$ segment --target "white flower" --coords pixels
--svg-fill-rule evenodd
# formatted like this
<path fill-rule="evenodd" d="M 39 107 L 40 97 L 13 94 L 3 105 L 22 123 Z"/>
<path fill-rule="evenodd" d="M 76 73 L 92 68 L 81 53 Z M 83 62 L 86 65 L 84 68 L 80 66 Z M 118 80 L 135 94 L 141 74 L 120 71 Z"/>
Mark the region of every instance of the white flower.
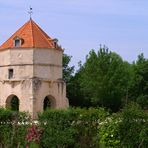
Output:
<path fill-rule="evenodd" d="M 113 135 L 110 136 L 113 137 Z"/>

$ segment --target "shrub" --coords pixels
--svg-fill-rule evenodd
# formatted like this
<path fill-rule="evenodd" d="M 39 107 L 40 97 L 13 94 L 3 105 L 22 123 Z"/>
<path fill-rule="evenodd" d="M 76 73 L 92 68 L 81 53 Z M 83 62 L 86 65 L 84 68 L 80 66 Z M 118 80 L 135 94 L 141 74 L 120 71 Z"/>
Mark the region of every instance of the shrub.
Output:
<path fill-rule="evenodd" d="M 143 109 L 148 110 L 148 95 L 141 95 L 137 98 L 136 102 L 137 100 L 137 102 Z"/>
<path fill-rule="evenodd" d="M 29 145 L 31 147 L 36 146 L 36 148 L 39 147 L 40 141 L 43 131 L 40 127 L 39 129 L 39 126 L 34 124 L 29 128 L 27 130 L 27 136 L 26 134 L 27 145 Z"/>
<path fill-rule="evenodd" d="M 148 113 L 141 109 L 140 106 L 134 103 L 133 103 L 131 104 L 130 104 L 123 109 L 122 112 L 117 114 L 117 113 L 107 118 L 99 127 L 98 134 L 99 132 L 100 139 L 100 143 L 107 147 L 112 147 L 112 148 L 116 147 L 139 148 L 146 148 L 148 144 Z"/>
<path fill-rule="evenodd" d="M 25 140 L 26 130 L 28 126 L 29 125 L 23 125 L 26 121 L 29 122 L 29 116 L 25 113 L 21 113 L 5 109 L 1 108 L 0 109 L 0 147 L 7 147 L 9 148 L 14 147 L 25 146 Z"/>
<path fill-rule="evenodd" d="M 129 147 L 131 148 L 140 147 L 138 148 L 143 147 L 143 148 L 147 147 L 148 143 L 148 113 L 143 111 L 140 107 L 140 106 L 134 103 L 132 103 L 123 109 L 122 114 L 122 118 L 121 116 L 122 121 L 119 125 L 119 132 L 121 141 L 121 145 L 124 147 Z"/>
<path fill-rule="evenodd" d="M 114 148 L 119 148 L 121 144 L 119 132 L 118 129 L 119 131 L 119 122 L 121 122 L 120 115 L 118 114 L 113 114 L 113 115 L 107 118 L 106 119 L 106 120 L 101 123 L 99 127 L 99 131 L 100 141 L 99 140 L 100 145 L 104 145 L 105 147 Z"/>
<path fill-rule="evenodd" d="M 97 130 L 99 122 L 103 120 L 106 116 L 106 112 L 102 109 L 97 109 L 91 108 L 87 110 L 88 109 L 84 109 L 76 108 L 76 109 L 70 108 L 72 109 L 64 110 L 48 110 L 44 112 L 45 113 L 39 115 L 40 126 L 45 130 L 41 139 L 41 147 L 47 147 L 45 148 L 56 147 L 64 148 L 71 147 L 91 147 L 96 147 L 97 143 L 96 142 L 98 139 L 97 134 Z"/>

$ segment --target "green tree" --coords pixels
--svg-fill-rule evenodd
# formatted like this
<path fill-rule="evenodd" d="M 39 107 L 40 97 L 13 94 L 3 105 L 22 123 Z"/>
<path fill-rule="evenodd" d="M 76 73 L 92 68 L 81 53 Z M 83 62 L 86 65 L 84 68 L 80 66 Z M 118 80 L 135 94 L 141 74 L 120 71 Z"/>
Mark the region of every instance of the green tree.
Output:
<path fill-rule="evenodd" d="M 74 66 L 69 66 L 69 64 L 71 60 L 72 56 L 66 55 L 68 54 L 63 54 L 63 78 L 66 83 L 67 89 L 67 97 L 69 100 L 70 105 L 73 106 L 83 106 L 83 96 L 80 90 L 79 79 L 80 75 L 79 72 L 76 72 L 74 76 L 73 73 L 74 75 Z"/>
<path fill-rule="evenodd" d="M 133 71 L 133 75 L 132 80 L 130 86 L 129 95 L 131 96 L 129 96 L 131 101 L 134 101 L 140 104 L 143 108 L 147 108 L 148 104 L 148 59 L 145 59 L 143 54 L 141 54 L 138 56 L 138 60 L 134 63 L 133 63 L 132 67 Z"/>
<path fill-rule="evenodd" d="M 81 76 L 80 85 L 83 92 L 86 100 L 91 100 L 92 104 L 96 106 L 98 105 L 109 108 L 113 111 L 118 111 L 121 105 L 122 101 L 122 99 L 125 99 L 128 86 L 129 74 L 126 68 L 127 68 L 127 62 L 125 63 L 120 56 L 115 53 L 108 50 L 108 48 L 104 47 L 105 48 L 100 48 L 98 52 L 97 53 L 93 50 L 90 51 L 89 55 L 87 55 L 86 60 L 86 61 L 82 67 L 83 71 L 82 70 Z"/>
<path fill-rule="evenodd" d="M 78 69 L 74 76 L 72 76 L 69 82 L 67 91 L 67 95 L 69 99 L 69 102 L 71 106 L 84 107 L 89 107 L 91 106 L 91 102 L 89 98 L 88 100 L 85 96 L 85 93 L 83 89 L 81 88 L 81 84 L 80 84 L 83 71 L 83 67 L 81 66 L 81 62 L 79 62 L 79 71 Z"/>
<path fill-rule="evenodd" d="M 74 66 L 69 66 L 69 64 L 71 60 L 72 56 L 66 55 L 68 54 L 63 54 L 63 78 L 66 83 L 68 83 L 69 82 L 71 78 L 73 73 L 74 73 Z"/>

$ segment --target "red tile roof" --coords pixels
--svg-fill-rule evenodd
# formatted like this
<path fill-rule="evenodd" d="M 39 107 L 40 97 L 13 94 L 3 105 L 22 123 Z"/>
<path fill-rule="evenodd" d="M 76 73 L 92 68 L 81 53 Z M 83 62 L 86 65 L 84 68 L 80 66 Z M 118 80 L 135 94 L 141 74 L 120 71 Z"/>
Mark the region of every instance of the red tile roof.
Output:
<path fill-rule="evenodd" d="M 31 19 L 26 23 L 17 31 L 5 42 L 0 46 L 0 50 L 2 49 L 6 49 L 17 48 L 15 47 L 14 46 L 14 39 L 17 37 L 21 39 L 22 41 L 22 43 L 20 47 L 18 48 L 46 48 L 62 50 L 59 46 L 56 46 L 55 48 L 54 39 L 51 39 L 37 24 Z"/>

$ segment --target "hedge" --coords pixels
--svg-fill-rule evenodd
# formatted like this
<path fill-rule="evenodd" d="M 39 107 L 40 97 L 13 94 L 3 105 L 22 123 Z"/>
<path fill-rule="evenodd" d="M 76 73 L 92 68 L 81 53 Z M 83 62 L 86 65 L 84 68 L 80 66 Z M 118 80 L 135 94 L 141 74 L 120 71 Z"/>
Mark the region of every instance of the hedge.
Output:
<path fill-rule="evenodd" d="M 103 123 L 99 128 L 98 132 L 100 136 L 100 143 L 101 143 L 107 147 L 112 148 L 147 148 L 148 144 L 148 112 L 141 109 L 140 106 L 134 103 L 130 104 L 123 109 L 122 112 L 115 114 L 112 115 L 104 121 L 104 125 Z"/>
<path fill-rule="evenodd" d="M 30 120 L 29 116 L 25 113 L 21 113 L 13 111 L 11 111 L 6 109 L 0 108 L 0 146 L 1 148 L 5 148 L 24 147 L 26 145 L 25 138 L 27 131 L 28 125 L 24 125 L 22 124 L 30 121 Z"/>
<path fill-rule="evenodd" d="M 85 109 L 75 108 L 77 109 L 70 108 L 72 109 L 64 110 L 48 110 L 43 113 L 44 114 L 39 115 L 39 121 L 44 131 L 41 141 L 41 145 L 42 147 L 51 148 L 57 148 L 55 147 L 62 148 L 66 148 L 70 147 L 71 148 L 80 147 L 87 148 L 87 147 L 91 148 L 97 147 L 98 142 L 99 138 L 97 132 L 99 123 L 103 121 L 106 118 L 107 114 L 102 108 L 98 109 L 91 108 L 89 109 Z"/>
<path fill-rule="evenodd" d="M 22 148 L 26 147 L 31 148 L 96 148 L 100 147 L 115 148 L 146 148 L 148 144 L 148 113 L 142 110 L 139 106 L 135 104 L 131 104 L 123 109 L 120 113 L 113 114 L 111 115 L 102 108 L 92 108 L 88 109 L 74 108 L 70 108 L 66 110 L 47 110 L 44 112 L 39 114 L 39 118 L 37 123 L 32 125 L 29 115 L 25 113 L 16 112 L 0 108 L 0 148 Z"/>

